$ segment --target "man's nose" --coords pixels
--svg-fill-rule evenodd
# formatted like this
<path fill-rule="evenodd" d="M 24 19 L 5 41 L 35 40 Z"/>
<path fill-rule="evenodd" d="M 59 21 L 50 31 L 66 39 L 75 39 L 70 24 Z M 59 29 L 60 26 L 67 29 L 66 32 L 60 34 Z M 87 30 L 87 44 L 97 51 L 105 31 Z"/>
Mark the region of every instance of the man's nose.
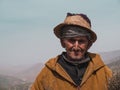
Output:
<path fill-rule="evenodd" d="M 76 48 L 78 48 L 79 42 L 77 41 L 75 41 L 74 46 Z"/>

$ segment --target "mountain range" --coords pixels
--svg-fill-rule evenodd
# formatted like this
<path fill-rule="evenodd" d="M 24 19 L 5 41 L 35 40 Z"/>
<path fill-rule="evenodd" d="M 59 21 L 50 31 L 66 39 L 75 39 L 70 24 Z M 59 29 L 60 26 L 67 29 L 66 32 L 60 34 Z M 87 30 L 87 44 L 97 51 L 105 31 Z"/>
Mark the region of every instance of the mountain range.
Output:
<path fill-rule="evenodd" d="M 104 63 L 108 64 L 112 62 L 117 61 L 120 59 L 120 50 L 113 50 L 115 51 L 105 52 L 101 52 L 99 53 L 101 56 L 104 62 Z"/>
<path fill-rule="evenodd" d="M 26 80 L 31 82 L 35 80 L 35 78 L 43 67 L 45 65 L 43 63 L 39 63 L 35 65 L 34 65 L 26 70 L 25 70 L 21 72 L 18 72 L 20 73 L 16 75 L 23 79 L 27 79 Z M 102 58 L 105 63 L 111 66 L 111 62 L 113 65 L 113 62 L 116 62 L 120 60 L 120 50 L 115 50 L 117 51 L 106 52 L 98 53 L 100 54 Z"/>
<path fill-rule="evenodd" d="M 7 74 L 13 77 L 20 79 L 23 81 L 28 82 L 32 82 L 36 79 L 35 78 L 43 67 L 44 67 L 44 63 L 38 63 L 34 65 L 27 68 L 28 69 L 20 70 L 19 72 L 19 70 L 16 72 L 12 72 L 12 74 L 10 75 L 11 74 Z M 103 61 L 111 67 L 113 68 L 114 67 L 115 69 L 115 65 L 117 68 L 119 66 L 120 62 L 120 50 L 115 50 L 117 51 L 105 52 L 100 53 L 101 57 L 102 57 Z M 1 72 L 1 70 L 0 73 L 1 75 L 6 75 L 2 73 Z M 24 68 L 23 66 L 22 68 Z M 119 64 L 118 63 L 119 61 Z"/>

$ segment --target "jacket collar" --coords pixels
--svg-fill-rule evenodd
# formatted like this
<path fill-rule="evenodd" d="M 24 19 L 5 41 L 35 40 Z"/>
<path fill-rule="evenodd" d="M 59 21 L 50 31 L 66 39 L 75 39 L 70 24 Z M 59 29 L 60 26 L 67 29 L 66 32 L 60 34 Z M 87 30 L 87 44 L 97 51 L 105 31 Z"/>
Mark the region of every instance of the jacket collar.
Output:
<path fill-rule="evenodd" d="M 91 60 L 88 66 L 82 81 L 81 84 L 82 86 L 90 76 L 94 73 L 101 68 L 105 66 L 105 65 L 98 54 L 89 53 Z M 56 57 L 51 59 L 45 64 L 49 69 L 52 69 L 50 70 L 54 71 L 64 78 L 65 79 L 70 82 L 74 84 L 75 86 L 75 84 L 71 78 L 62 67 L 62 66 L 57 63 L 58 58 L 59 56 Z"/>
<path fill-rule="evenodd" d="M 94 73 L 101 68 L 105 66 L 105 65 L 102 60 L 100 56 L 97 54 L 89 53 L 89 54 L 91 58 L 91 60 L 88 66 L 82 81 L 81 84 L 82 86 L 90 76 Z"/>
<path fill-rule="evenodd" d="M 58 74 L 69 82 L 74 84 L 75 85 L 76 85 L 69 75 L 67 73 L 62 67 L 61 65 L 57 63 L 57 61 L 59 57 L 59 56 L 56 57 L 49 60 L 48 61 L 45 65 L 50 69 L 55 72 L 58 73 Z"/>

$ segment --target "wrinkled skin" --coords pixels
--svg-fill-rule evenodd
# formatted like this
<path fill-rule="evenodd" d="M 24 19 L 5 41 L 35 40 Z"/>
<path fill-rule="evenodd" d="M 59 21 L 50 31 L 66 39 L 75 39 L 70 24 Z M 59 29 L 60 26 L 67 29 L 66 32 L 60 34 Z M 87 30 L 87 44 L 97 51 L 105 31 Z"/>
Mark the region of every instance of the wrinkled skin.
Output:
<path fill-rule="evenodd" d="M 78 36 L 80 37 L 65 38 L 61 39 L 61 43 L 62 47 L 66 49 L 67 54 L 67 58 L 71 60 L 79 60 L 84 57 L 85 54 L 92 44 L 87 38 L 88 37 L 82 36 Z"/>

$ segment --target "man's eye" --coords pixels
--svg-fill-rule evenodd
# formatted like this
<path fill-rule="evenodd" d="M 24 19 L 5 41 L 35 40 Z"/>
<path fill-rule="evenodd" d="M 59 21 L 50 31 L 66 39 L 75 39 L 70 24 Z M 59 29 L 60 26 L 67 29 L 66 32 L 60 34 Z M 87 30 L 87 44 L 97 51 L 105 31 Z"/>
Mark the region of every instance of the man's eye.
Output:
<path fill-rule="evenodd" d="M 80 43 L 85 41 L 83 40 L 79 40 Z"/>
<path fill-rule="evenodd" d="M 76 41 L 73 39 L 69 39 L 69 42 L 74 43 Z"/>
<path fill-rule="evenodd" d="M 77 42 L 82 43 L 86 43 L 86 40 L 80 40 Z"/>

